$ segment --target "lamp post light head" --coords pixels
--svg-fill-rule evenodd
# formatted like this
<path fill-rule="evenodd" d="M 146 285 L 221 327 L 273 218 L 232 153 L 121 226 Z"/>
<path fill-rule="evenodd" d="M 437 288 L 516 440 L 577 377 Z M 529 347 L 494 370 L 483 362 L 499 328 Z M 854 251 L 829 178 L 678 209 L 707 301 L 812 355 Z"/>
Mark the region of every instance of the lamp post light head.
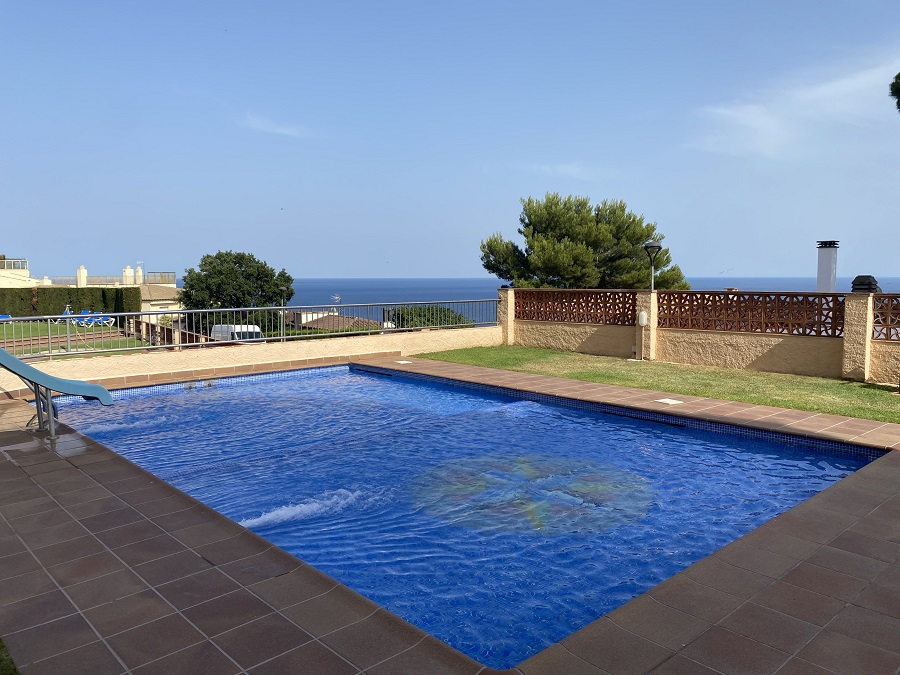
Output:
<path fill-rule="evenodd" d="M 663 247 L 657 242 L 652 240 L 645 243 L 643 247 L 649 258 L 651 263 L 651 269 L 650 288 L 651 292 L 655 290 L 654 286 L 655 268 L 655 259 Z"/>
<path fill-rule="evenodd" d="M 651 261 L 651 264 L 655 264 L 655 259 L 663 247 L 657 242 L 651 240 L 644 244 L 643 247 Z"/>

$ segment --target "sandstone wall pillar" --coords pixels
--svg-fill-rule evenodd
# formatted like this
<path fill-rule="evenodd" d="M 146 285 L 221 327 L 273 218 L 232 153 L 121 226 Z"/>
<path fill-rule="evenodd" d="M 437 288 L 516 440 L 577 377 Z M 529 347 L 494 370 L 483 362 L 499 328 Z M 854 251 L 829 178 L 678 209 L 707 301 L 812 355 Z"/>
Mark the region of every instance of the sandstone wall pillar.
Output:
<path fill-rule="evenodd" d="M 498 291 L 498 322 L 502 330 L 502 344 L 507 345 L 511 345 L 515 344 L 515 291 L 511 288 L 500 288 Z"/>
<path fill-rule="evenodd" d="M 847 293 L 845 297 L 845 306 L 842 369 L 842 378 L 859 381 L 868 381 L 870 377 L 871 363 L 871 343 L 873 331 L 873 295 L 864 293 Z"/>
<path fill-rule="evenodd" d="M 635 350 L 634 358 L 641 360 L 656 360 L 657 324 L 657 291 L 637 291 L 636 300 Z M 640 326 L 642 312 L 646 315 L 646 326 Z"/>

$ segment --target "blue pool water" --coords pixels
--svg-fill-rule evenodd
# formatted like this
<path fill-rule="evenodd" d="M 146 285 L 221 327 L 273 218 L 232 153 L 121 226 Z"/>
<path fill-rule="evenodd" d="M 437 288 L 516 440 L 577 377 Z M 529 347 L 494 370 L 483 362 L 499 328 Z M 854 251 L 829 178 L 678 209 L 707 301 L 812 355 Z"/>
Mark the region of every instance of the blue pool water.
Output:
<path fill-rule="evenodd" d="M 387 377 L 339 367 L 116 392 L 117 404 L 110 409 L 64 401 L 62 417 L 71 425 L 486 665 L 504 669 L 534 654 L 865 464 L 865 459 L 490 394 L 439 384 Z"/>

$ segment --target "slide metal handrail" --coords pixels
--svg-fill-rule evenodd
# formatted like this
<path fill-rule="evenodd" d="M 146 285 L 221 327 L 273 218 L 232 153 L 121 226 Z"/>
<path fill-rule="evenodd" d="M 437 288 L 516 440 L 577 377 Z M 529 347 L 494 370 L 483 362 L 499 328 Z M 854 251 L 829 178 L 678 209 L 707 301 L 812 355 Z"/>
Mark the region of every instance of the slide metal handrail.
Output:
<path fill-rule="evenodd" d="M 109 391 L 100 385 L 92 384 L 78 380 L 65 379 L 50 375 L 22 361 L 0 347 L 0 366 L 20 377 L 34 392 L 39 430 L 49 430 L 49 438 L 56 439 L 56 418 L 52 396 L 53 391 L 63 394 L 80 396 L 87 400 L 97 400 L 104 406 L 112 405 L 113 400 Z"/>

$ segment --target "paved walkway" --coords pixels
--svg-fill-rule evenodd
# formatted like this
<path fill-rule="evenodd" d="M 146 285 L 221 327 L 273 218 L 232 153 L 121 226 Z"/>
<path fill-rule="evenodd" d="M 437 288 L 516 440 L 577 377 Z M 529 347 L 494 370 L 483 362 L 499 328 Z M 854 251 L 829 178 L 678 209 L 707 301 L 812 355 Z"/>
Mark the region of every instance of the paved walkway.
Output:
<path fill-rule="evenodd" d="M 23 673 L 334 673 L 486 675 L 494 673 L 142 470 L 102 446 L 63 425 L 58 441 L 25 427 L 34 409 L 19 401 L 5 401 L 0 408 L 0 634 Z M 897 673 L 900 669 L 900 454 L 892 452 L 511 670 L 522 675 L 630 673 Z M 900 448 L 900 425 L 880 423 L 427 361 L 387 355 L 369 364 L 423 374 L 855 443 L 878 449 Z M 166 367 L 166 379 L 178 379 L 179 372 Z"/>

